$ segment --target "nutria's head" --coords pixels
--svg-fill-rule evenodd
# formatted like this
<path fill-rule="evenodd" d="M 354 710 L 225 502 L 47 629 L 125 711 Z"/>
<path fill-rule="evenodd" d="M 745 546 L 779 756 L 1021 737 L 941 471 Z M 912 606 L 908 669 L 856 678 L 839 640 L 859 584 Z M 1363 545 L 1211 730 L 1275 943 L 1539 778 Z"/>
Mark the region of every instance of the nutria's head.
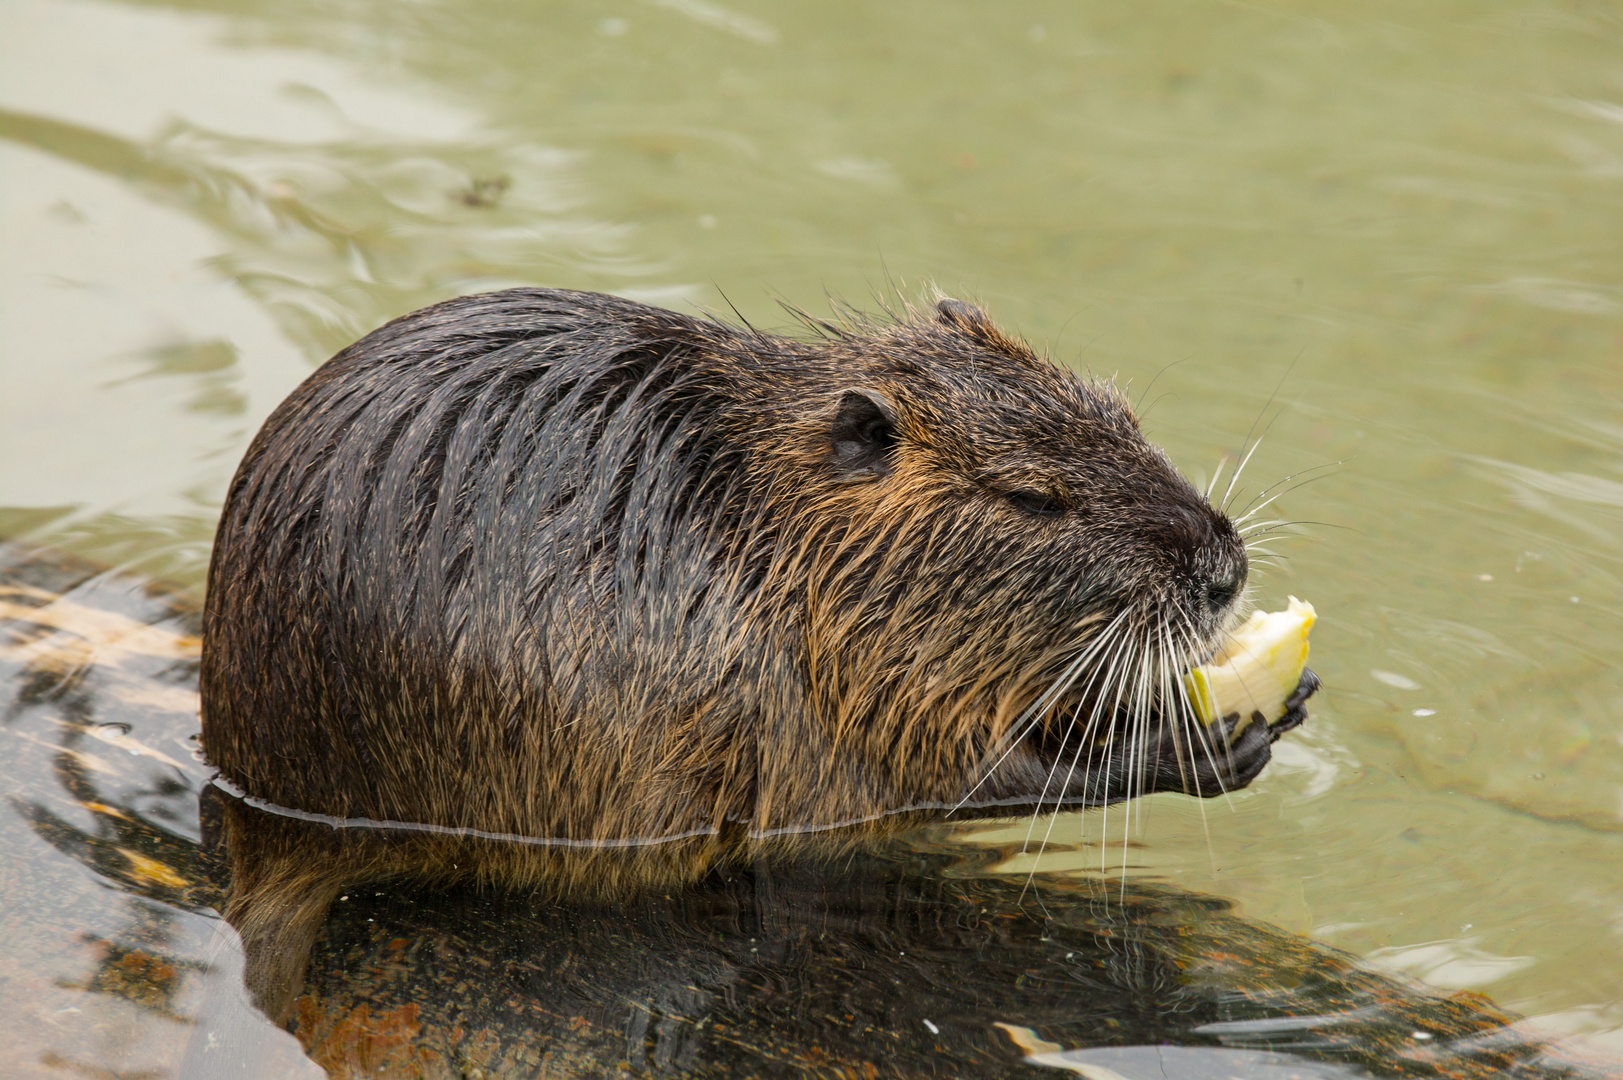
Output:
<path fill-rule="evenodd" d="M 932 312 L 866 333 L 834 333 L 811 382 L 797 380 L 774 423 L 761 426 L 750 469 L 794 483 L 773 485 L 759 505 L 775 540 L 762 595 L 795 598 L 773 616 L 793 620 L 804 639 L 809 696 L 845 766 L 897 807 L 975 807 L 1099 803 L 1168 788 L 1208 794 L 1248 783 L 1258 747 L 1248 745 L 1244 762 L 1192 718 L 1180 690 L 1182 673 L 1212 655 L 1245 585 L 1248 563 L 1241 535 L 1142 435 L 1129 403 L 1114 386 L 1060 369 L 1001 332 L 977 308 L 943 299 Z M 830 798 L 820 800 L 849 814 L 855 792 Z"/>
<path fill-rule="evenodd" d="M 755 837 L 928 812 L 1104 803 L 1168 788 L 1207 795 L 1245 785 L 1268 759 L 1269 728 L 1207 731 L 1191 719 L 1179 675 L 1212 653 L 1247 578 L 1241 536 L 1142 436 L 1127 401 L 1112 387 L 1057 368 L 956 300 L 882 325 L 829 325 L 810 343 L 736 328 L 608 297 L 551 290 L 517 290 L 450 301 L 385 326 L 327 363 L 267 420 L 232 484 L 211 563 L 202 675 L 205 750 L 227 779 L 251 796 L 307 813 L 430 824 L 584 844 L 694 835 Z"/>

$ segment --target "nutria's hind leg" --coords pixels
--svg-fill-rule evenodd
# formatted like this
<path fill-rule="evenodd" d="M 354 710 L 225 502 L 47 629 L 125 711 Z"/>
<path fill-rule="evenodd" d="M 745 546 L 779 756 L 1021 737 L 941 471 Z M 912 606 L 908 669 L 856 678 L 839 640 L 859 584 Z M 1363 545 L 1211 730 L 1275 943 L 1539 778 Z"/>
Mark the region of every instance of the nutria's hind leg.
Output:
<path fill-rule="evenodd" d="M 329 828 L 273 816 L 229 799 L 223 801 L 221 817 L 231 880 L 222 914 L 240 937 L 244 951 L 244 982 L 254 1004 L 275 1023 L 284 1025 L 301 990 L 310 951 L 333 901 L 343 888 L 364 878 L 365 858 L 346 857 L 345 842 Z"/>
<path fill-rule="evenodd" d="M 302 989 L 309 953 L 323 925 L 330 906 L 345 882 L 322 870 L 307 866 L 283 864 L 259 869 L 267 872 L 245 875 L 248 881 L 235 880 L 223 916 L 236 929 L 244 948 L 244 982 L 254 1005 L 275 1023 L 284 1026 Z"/>

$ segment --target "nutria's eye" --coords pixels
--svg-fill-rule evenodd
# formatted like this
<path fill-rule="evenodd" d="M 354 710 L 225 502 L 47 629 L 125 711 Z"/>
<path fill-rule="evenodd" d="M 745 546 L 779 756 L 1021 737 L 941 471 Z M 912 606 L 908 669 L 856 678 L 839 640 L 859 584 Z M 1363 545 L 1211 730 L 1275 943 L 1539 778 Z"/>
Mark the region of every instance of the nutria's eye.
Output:
<path fill-rule="evenodd" d="M 1036 516 L 1047 517 L 1056 517 L 1062 514 L 1065 508 L 1060 502 L 1041 492 L 1026 490 L 1019 490 L 1008 493 L 1007 497 L 1010 502 L 1023 511 Z"/>
<path fill-rule="evenodd" d="M 847 481 L 871 480 L 888 474 L 893 468 L 893 456 L 898 440 L 893 409 L 886 398 L 873 390 L 846 390 L 841 396 L 832 428 L 830 459 Z"/>

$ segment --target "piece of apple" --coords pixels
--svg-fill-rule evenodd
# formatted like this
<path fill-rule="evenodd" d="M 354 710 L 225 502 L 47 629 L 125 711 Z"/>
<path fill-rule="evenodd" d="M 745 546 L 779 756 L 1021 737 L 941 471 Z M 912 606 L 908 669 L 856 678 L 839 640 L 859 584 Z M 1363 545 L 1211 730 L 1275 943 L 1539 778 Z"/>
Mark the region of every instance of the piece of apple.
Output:
<path fill-rule="evenodd" d="M 1298 686 L 1309 652 L 1308 636 L 1316 617 L 1313 606 L 1292 596 L 1285 611 L 1253 613 L 1231 636 L 1212 661 L 1188 672 L 1183 683 L 1197 719 L 1208 725 L 1223 717 L 1238 713 L 1244 720 L 1259 717 L 1270 724 L 1284 715 L 1286 702 Z"/>

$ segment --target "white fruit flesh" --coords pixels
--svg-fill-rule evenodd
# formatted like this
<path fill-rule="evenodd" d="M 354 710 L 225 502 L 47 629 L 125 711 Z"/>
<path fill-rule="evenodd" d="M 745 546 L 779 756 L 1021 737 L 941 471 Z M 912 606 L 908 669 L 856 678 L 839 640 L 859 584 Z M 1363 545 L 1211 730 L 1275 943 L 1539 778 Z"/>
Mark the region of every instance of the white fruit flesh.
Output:
<path fill-rule="evenodd" d="M 1285 703 L 1298 686 L 1309 652 L 1308 636 L 1316 617 L 1313 606 L 1292 596 L 1285 611 L 1257 612 L 1231 634 L 1228 641 L 1212 662 L 1192 670 L 1185 677 L 1185 688 L 1197 718 L 1206 725 L 1237 712 L 1244 721 L 1258 713 L 1269 724 L 1285 715 Z"/>

